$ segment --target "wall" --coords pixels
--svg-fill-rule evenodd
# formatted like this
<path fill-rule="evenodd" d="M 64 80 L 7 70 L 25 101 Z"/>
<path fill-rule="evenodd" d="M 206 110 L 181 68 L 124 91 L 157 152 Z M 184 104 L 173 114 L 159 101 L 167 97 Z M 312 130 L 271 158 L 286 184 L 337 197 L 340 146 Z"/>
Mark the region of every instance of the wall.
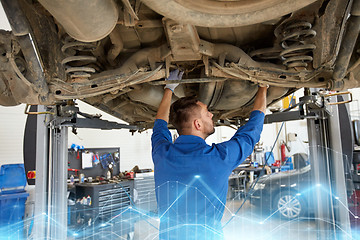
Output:
<path fill-rule="evenodd" d="M 21 105 L 13 107 L 6 107 L 0 106 L 0 160 L 0 165 L 4 164 L 17 163 L 23 163 L 23 137 L 25 124 L 26 120 L 26 116 L 24 113 L 25 105 Z"/>
<path fill-rule="evenodd" d="M 353 95 L 353 102 L 350 103 L 350 111 L 351 119 L 354 120 L 360 120 L 360 88 L 355 88 L 357 89 L 350 89 L 350 93 L 351 91 Z"/>
<path fill-rule="evenodd" d="M 23 163 L 23 134 L 26 118 L 24 113 L 25 105 L 20 105 L 15 107 L 6 107 L 0 106 L 0 161 L 0 165 L 7 163 Z M 0 3 L 0 29 L 11 30 L 11 28 L 3 9 Z"/>
<path fill-rule="evenodd" d="M 152 130 L 147 130 L 141 133 L 134 133 L 134 136 L 127 130 L 108 130 L 86 129 L 77 129 L 78 134 L 74 135 L 69 128 L 68 147 L 73 143 L 89 148 L 94 147 L 120 147 L 121 171 L 129 170 L 136 165 L 142 168 L 153 168 L 151 157 L 151 143 L 150 141 Z M 23 163 L 23 137 L 26 120 L 27 115 L 24 114 L 25 104 L 13 107 L 6 107 L 0 106 L 0 152 L 2 153 L 0 157 L 0 165 L 14 163 Z M 82 112 L 93 114 L 102 113 L 102 119 L 124 123 L 118 119 L 78 100 L 78 105 Z M 221 130 L 217 129 L 214 135 L 207 140 L 209 144 L 213 142 L 219 142 L 223 140 Z M 177 132 L 172 131 L 174 135 Z M 234 131 L 230 129 L 230 132 Z"/>
<path fill-rule="evenodd" d="M 134 136 L 127 130 L 106 130 L 84 129 L 78 129 L 78 134 L 75 135 L 69 131 L 68 146 L 70 147 L 73 142 L 78 145 L 82 145 L 86 148 L 97 147 L 120 147 L 120 167 L 121 171 L 130 170 L 137 164 L 140 168 L 153 168 L 153 165 L 151 157 L 151 140 L 152 130 L 147 130 L 141 133 L 134 133 Z M 82 112 L 93 114 L 97 113 L 101 113 L 102 115 L 101 119 L 104 119 L 121 123 L 125 123 L 118 119 L 95 108 L 81 101 L 77 101 L 79 107 Z M 207 143 L 210 144 L 214 142 L 220 142 L 231 137 L 224 136 L 224 133 L 229 133 L 228 129 L 230 129 L 230 133 L 235 131 L 226 127 L 225 129 L 216 129 L 215 133 L 207 139 Z M 177 134 L 175 130 L 172 130 L 172 135 Z"/>
<path fill-rule="evenodd" d="M 78 129 L 78 134 L 74 135 L 70 128 L 68 140 L 69 146 L 73 143 L 84 146 L 85 148 L 98 147 L 120 147 L 120 171 L 129 170 L 137 165 L 141 168 L 153 168 L 151 157 L 151 147 L 150 138 L 153 130 L 148 130 L 141 133 L 134 133 L 134 136 L 127 129 L 119 130 L 108 130 L 86 129 Z M 80 111 L 91 114 L 101 113 L 102 115 L 101 119 L 123 123 L 122 121 L 91 106 L 81 101 L 77 101 Z"/>
<path fill-rule="evenodd" d="M 280 151 L 280 146 L 282 142 L 287 142 L 287 147 L 288 145 L 290 151 L 286 151 L 286 155 L 290 156 L 296 153 L 308 153 L 308 149 L 307 144 L 308 140 L 306 120 L 295 120 L 297 121 L 292 121 L 281 123 L 265 124 L 263 130 L 260 141 L 264 146 L 266 151 L 270 151 L 274 145 L 273 151 L 275 160 L 280 160 L 281 156 Z M 297 103 L 303 95 L 303 89 L 300 89 L 294 93 L 294 98 Z M 293 142 L 288 141 L 287 137 L 289 133 L 297 133 L 297 140 Z M 282 108 L 282 102 L 280 101 L 275 104 L 276 105 L 273 107 Z M 275 144 L 276 137 L 279 135 L 277 142 Z M 271 114 L 268 108 L 267 114 Z"/>
<path fill-rule="evenodd" d="M 0 29 L 8 30 L 12 30 L 11 29 L 10 25 L 6 16 L 3 8 L 0 2 Z"/>
<path fill-rule="evenodd" d="M 128 170 L 137 165 L 141 168 L 152 168 L 150 138 L 153 130 L 148 130 L 144 132 L 132 134 L 127 130 L 106 130 L 78 129 L 78 134 L 76 135 L 69 131 L 68 147 L 73 143 L 87 147 L 120 147 L 121 151 L 120 155 L 121 159 L 121 171 Z M 24 113 L 25 105 L 21 105 L 13 107 L 6 107 L 0 106 L 0 150 L 2 154 L 0 158 L 0 164 L 11 163 L 19 163 L 23 162 L 23 134 L 26 118 Z M 307 134 L 306 120 L 285 122 L 282 131 L 280 132 L 279 139 L 274 149 L 274 153 L 275 159 L 280 159 L 280 142 L 286 140 L 287 133 L 294 133 L 298 134 L 297 141 L 287 143 L 291 150 L 288 154 L 289 156 L 298 152 L 307 152 L 307 143 L 308 139 Z M 272 147 L 282 123 L 276 123 L 264 125 L 263 131 L 260 141 L 268 148 Z M 208 144 L 221 142 L 229 140 L 235 132 L 234 129 L 227 127 L 216 128 L 215 133 L 206 140 Z M 103 115 L 102 119 L 119 122 L 119 120 L 85 103 L 78 101 L 81 111 L 92 114 L 100 113 Z M 360 89 L 352 89 L 354 101 L 350 105 L 352 119 L 359 119 L 359 107 Z M 302 95 L 302 89 L 296 93 L 297 99 Z"/>
<path fill-rule="evenodd" d="M 144 132 L 132 134 L 127 130 L 108 130 L 78 129 L 78 134 L 76 135 L 69 131 L 68 147 L 73 143 L 87 147 L 120 147 L 121 151 L 121 171 L 128 170 L 137 165 L 141 168 L 152 168 L 150 138 L 153 130 L 148 130 Z M 25 125 L 26 117 L 24 113 L 25 105 L 21 105 L 14 107 L 0 107 L 0 136 L 2 136 L 0 143 L 0 150 L 3 154 L 0 158 L 0 164 L 9 163 L 16 163 L 23 162 L 22 158 L 23 146 L 23 129 Z M 297 141 L 287 143 L 291 150 L 288 154 L 289 156 L 298 152 L 307 152 L 307 143 L 308 139 L 307 134 L 306 120 L 294 121 L 284 123 L 283 129 L 280 133 L 278 142 L 275 146 L 274 151 L 275 159 L 280 159 L 280 142 L 286 140 L 286 135 L 292 132 L 298 135 Z M 265 124 L 263 130 L 260 141 L 266 147 L 271 148 L 281 127 L 281 123 Z M 206 140 L 208 144 L 221 142 L 229 140 L 235 132 L 234 129 L 227 127 L 216 128 L 215 133 Z M 101 113 L 103 119 L 119 122 L 119 120 L 85 103 L 78 101 L 81 111 L 92 114 Z M 354 119 L 359 119 L 359 106 L 360 89 L 352 89 L 354 100 L 350 105 L 351 114 Z M 296 94 L 297 100 L 303 94 L 301 89 Z"/>

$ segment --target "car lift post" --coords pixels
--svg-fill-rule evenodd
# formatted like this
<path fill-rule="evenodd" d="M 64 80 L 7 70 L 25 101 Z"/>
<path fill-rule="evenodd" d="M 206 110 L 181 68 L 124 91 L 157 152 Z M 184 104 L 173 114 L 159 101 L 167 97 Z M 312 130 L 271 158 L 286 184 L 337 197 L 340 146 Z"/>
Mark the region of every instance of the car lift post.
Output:
<path fill-rule="evenodd" d="M 34 229 L 33 239 L 49 239 L 60 240 L 67 239 L 67 216 L 68 212 L 67 205 L 67 179 L 68 157 L 68 128 L 72 127 L 74 131 L 76 128 L 111 129 L 128 129 L 134 131 L 139 130 L 138 126 L 133 126 L 125 124 L 121 124 L 100 119 L 99 116 L 92 116 L 88 114 L 81 113 L 77 107 L 73 104 L 64 104 L 62 105 L 57 105 L 51 110 L 45 110 L 44 106 L 39 106 L 37 118 L 37 127 L 36 176 L 35 192 Z M 86 118 L 77 118 L 77 114 L 84 116 Z M 53 114 L 39 114 L 42 113 L 51 113 Z"/>
<path fill-rule="evenodd" d="M 345 168 L 344 164 L 348 163 L 347 157 L 352 158 L 352 156 L 348 156 L 344 155 L 342 147 L 342 139 L 340 130 L 340 126 L 339 105 L 332 105 L 331 117 L 329 117 L 330 146 L 331 152 L 330 151 L 331 159 L 330 157 L 331 174 L 333 182 L 333 187 L 336 198 L 334 197 L 336 201 L 334 205 L 337 206 L 334 208 L 335 214 L 335 222 L 342 231 L 337 230 L 337 239 L 350 239 L 351 234 L 350 217 L 348 206 L 346 179 L 345 176 Z M 334 104 L 337 102 L 337 97 L 332 98 Z M 331 155 L 334 151 L 335 154 Z M 350 138 L 352 136 L 346 136 Z"/>
<path fill-rule="evenodd" d="M 346 183 L 341 142 L 341 136 L 338 107 L 340 103 L 336 103 L 336 96 L 345 94 L 339 93 L 325 95 L 320 93 L 315 89 L 305 89 L 305 96 L 300 98 L 299 109 L 298 111 L 290 111 L 270 114 L 265 117 L 265 123 L 271 123 L 288 121 L 306 119 L 308 132 L 312 176 L 315 188 L 315 216 L 317 227 L 317 239 L 321 240 L 334 239 L 346 239 L 351 238 L 351 232 L 348 205 L 347 200 Z"/>
<path fill-rule="evenodd" d="M 45 119 L 45 114 L 37 115 L 36 147 L 36 177 L 35 181 L 36 185 L 35 190 L 34 216 L 33 235 L 33 239 L 46 239 L 46 217 L 47 209 L 48 177 L 48 129 L 46 125 Z M 36 107 L 38 112 L 45 112 L 45 107 L 40 105 Z"/>
<path fill-rule="evenodd" d="M 315 214 L 318 232 L 318 239 L 348 239 L 351 233 L 347 196 L 344 162 L 342 150 L 338 105 L 337 104 L 337 96 L 329 98 L 329 104 L 323 99 L 323 103 L 320 109 L 322 109 L 319 113 L 318 118 L 311 118 L 307 119 L 308 132 L 311 164 L 313 176 L 314 184 L 320 186 L 316 188 L 316 195 L 314 200 L 316 201 Z M 307 104 L 308 111 L 318 111 L 315 105 Z M 306 94 L 309 96 L 311 94 L 310 89 Z"/>
<path fill-rule="evenodd" d="M 49 203 L 50 209 L 49 221 L 50 227 L 50 239 L 67 239 L 67 212 L 68 214 L 67 205 L 67 179 L 68 157 L 67 147 L 68 143 L 68 127 L 61 125 L 56 119 L 50 125 L 50 149 L 51 157 L 49 162 L 50 164 L 49 169 L 51 170 L 49 178 L 50 182 L 50 187 L 49 189 L 51 194 Z"/>

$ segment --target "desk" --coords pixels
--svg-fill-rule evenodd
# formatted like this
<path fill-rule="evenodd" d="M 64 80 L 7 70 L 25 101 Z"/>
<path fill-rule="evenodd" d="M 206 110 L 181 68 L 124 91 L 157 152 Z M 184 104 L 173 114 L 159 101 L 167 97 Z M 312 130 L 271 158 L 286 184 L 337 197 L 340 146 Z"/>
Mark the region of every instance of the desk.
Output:
<path fill-rule="evenodd" d="M 262 172 L 266 171 L 266 169 L 263 169 L 263 166 L 256 167 L 250 166 L 248 167 L 238 167 L 233 170 L 233 172 L 239 172 L 243 171 L 248 172 L 253 172 L 259 175 Z M 275 170 L 280 168 L 272 166 L 271 167 L 269 166 L 272 172 L 273 172 L 277 171 Z"/>

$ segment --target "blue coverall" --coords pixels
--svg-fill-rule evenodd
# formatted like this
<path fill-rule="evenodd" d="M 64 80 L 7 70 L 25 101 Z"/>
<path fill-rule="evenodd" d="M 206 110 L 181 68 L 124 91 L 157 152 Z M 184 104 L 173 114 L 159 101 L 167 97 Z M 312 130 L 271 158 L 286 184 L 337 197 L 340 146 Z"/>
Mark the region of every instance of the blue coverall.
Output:
<path fill-rule="evenodd" d="M 232 138 L 228 141 L 210 146 L 206 144 L 205 140 L 197 136 L 189 135 L 180 135 L 173 143 L 166 121 L 159 119 L 155 121 L 152 138 L 152 156 L 154 164 L 156 193 L 160 223 L 159 239 L 174 239 L 179 240 L 196 239 L 217 240 L 223 238 L 221 223 L 225 205 L 228 188 L 228 179 L 233 170 L 251 154 L 255 145 L 259 141 L 264 121 L 264 113 L 257 110 L 251 113 L 249 120 L 245 125 L 239 128 Z"/>

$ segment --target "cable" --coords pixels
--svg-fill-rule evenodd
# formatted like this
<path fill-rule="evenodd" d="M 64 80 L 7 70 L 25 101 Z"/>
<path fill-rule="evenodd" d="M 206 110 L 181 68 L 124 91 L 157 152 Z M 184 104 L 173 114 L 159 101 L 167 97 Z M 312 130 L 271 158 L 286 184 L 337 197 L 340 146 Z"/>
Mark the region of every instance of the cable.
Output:
<path fill-rule="evenodd" d="M 236 215 L 241 209 L 245 203 L 248 199 L 251 194 L 251 192 L 254 188 L 262 175 L 261 174 L 264 170 L 271 155 L 272 154 L 269 154 L 265 161 L 265 163 L 262 168 L 260 172 L 260 174 L 249 188 L 249 192 L 246 196 L 243 202 L 236 212 L 233 215 L 232 213 L 232 217 L 221 227 L 224 228 L 233 220 Z M 273 153 L 273 150 L 278 140 L 279 136 L 281 132 L 285 122 L 282 122 L 282 124 L 277 135 L 273 145 L 271 149 L 271 153 Z M 293 93 L 291 98 L 290 103 L 291 105 L 294 95 L 294 93 Z"/>

